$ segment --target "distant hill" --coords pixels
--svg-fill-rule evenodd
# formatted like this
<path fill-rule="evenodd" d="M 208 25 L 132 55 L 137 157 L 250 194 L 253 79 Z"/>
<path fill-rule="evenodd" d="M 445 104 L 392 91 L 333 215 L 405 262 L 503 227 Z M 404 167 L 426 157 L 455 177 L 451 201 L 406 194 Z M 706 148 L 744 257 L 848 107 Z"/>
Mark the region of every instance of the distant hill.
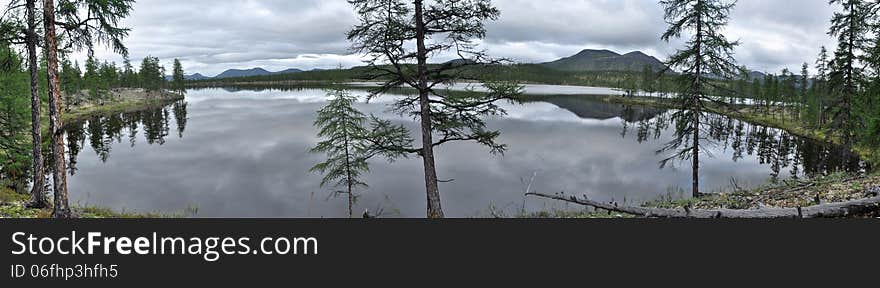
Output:
<path fill-rule="evenodd" d="M 237 69 L 230 69 L 223 72 L 212 78 L 218 79 L 229 78 L 244 77 L 255 76 L 268 75 L 272 73 L 262 68 L 253 68 L 245 70 Z"/>
<path fill-rule="evenodd" d="M 247 69 L 230 69 L 223 72 L 213 77 L 208 77 L 198 73 L 190 75 L 186 75 L 185 79 L 194 81 L 201 80 L 218 79 L 235 78 L 256 76 L 273 75 L 288 74 L 305 72 L 304 70 L 293 68 L 280 71 L 276 72 L 271 72 L 259 67 L 255 68 Z M 170 80 L 172 76 L 166 76 L 167 79 Z"/>
<path fill-rule="evenodd" d="M 754 79 L 758 79 L 762 80 L 765 78 L 766 74 L 762 72 L 752 70 L 748 72 L 749 76 L 749 79 L 756 80 Z"/>
<path fill-rule="evenodd" d="M 550 68 L 563 71 L 574 72 L 618 71 L 627 71 L 636 72 L 643 71 L 645 66 L 649 66 L 655 71 L 661 71 L 666 67 L 661 61 L 654 57 L 645 54 L 639 51 L 632 52 L 622 55 L 612 51 L 606 50 L 594 50 L 586 49 L 575 55 L 550 62 L 539 64 Z"/>
<path fill-rule="evenodd" d="M 187 80 L 203 80 L 208 79 L 210 78 L 198 73 L 195 74 L 189 75 L 185 75 L 184 79 L 185 78 Z"/>
<path fill-rule="evenodd" d="M 185 75 L 184 74 L 184 79 L 187 80 L 201 80 L 212 79 L 209 77 L 207 77 L 199 73 L 195 73 L 197 74 Z M 171 81 L 173 80 L 173 76 L 171 75 L 166 75 L 165 77 L 166 81 Z"/>
<path fill-rule="evenodd" d="M 292 69 L 288 69 L 281 71 L 277 72 L 273 72 L 270 74 L 284 74 L 297 73 L 304 72 L 303 70 L 294 68 L 290 68 Z"/>

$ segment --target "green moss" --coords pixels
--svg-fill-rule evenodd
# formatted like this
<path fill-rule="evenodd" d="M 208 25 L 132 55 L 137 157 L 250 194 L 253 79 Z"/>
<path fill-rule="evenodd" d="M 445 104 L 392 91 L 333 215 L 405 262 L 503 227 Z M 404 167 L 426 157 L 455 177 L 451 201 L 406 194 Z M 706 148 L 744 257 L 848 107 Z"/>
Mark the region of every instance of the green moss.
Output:
<path fill-rule="evenodd" d="M 43 214 L 41 210 L 37 209 L 33 209 L 25 208 L 21 205 L 9 205 L 5 204 L 0 206 L 0 218 L 40 218 L 40 215 Z"/>
<path fill-rule="evenodd" d="M 24 202 L 29 200 L 29 195 L 25 194 L 18 193 L 2 185 L 0 188 L 0 203 L 13 203 Z"/>

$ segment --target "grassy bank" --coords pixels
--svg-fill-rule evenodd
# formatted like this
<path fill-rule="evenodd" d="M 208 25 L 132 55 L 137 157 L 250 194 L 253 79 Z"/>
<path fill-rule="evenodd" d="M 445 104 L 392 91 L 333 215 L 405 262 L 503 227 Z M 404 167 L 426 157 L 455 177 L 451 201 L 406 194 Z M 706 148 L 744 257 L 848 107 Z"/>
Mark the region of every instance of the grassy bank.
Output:
<path fill-rule="evenodd" d="M 0 188 L 0 214 L 0 218 L 51 218 L 52 212 L 52 208 L 44 209 L 36 209 L 24 207 L 29 199 L 29 195 L 17 193 L 7 188 Z M 91 206 L 82 206 L 72 205 L 73 215 L 78 218 L 151 218 L 174 217 L 180 217 L 185 215 L 163 215 L 155 213 L 148 213 L 118 212 L 106 208 Z"/>
<path fill-rule="evenodd" d="M 149 97 L 125 99 L 120 101 L 106 102 L 101 105 L 91 105 L 74 108 L 67 112 L 62 114 L 62 123 L 74 123 L 84 121 L 94 116 L 108 116 L 114 114 L 140 111 L 163 107 L 175 101 L 182 100 L 186 96 L 172 93 L 162 93 L 161 97 Z"/>

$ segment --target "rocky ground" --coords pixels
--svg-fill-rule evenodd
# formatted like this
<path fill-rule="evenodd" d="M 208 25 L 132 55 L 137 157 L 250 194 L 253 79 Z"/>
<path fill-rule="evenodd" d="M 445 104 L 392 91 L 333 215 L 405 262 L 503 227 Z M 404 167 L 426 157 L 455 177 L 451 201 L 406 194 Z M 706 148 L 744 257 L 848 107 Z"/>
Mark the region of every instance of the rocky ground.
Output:
<path fill-rule="evenodd" d="M 836 174 L 809 180 L 793 180 L 775 185 L 749 190 L 744 190 L 732 193 L 711 194 L 697 199 L 673 200 L 662 200 L 649 203 L 645 206 L 664 208 L 679 208 L 690 205 L 694 209 L 753 209 L 767 207 L 792 208 L 813 206 L 827 203 L 842 202 L 867 198 L 877 196 L 880 191 L 880 175 L 862 176 L 852 176 L 841 174 Z"/>

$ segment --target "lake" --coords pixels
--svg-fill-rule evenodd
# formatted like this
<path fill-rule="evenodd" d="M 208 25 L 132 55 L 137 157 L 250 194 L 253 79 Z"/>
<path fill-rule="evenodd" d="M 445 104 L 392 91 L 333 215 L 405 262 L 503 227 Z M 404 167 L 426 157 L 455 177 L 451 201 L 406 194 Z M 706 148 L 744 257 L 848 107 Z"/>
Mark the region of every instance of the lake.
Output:
<path fill-rule="evenodd" d="M 185 100 L 160 109 L 98 117 L 67 127 L 70 164 L 69 191 L 74 204 L 102 206 L 117 210 L 171 214 L 189 211 L 195 217 L 347 217 L 347 200 L 331 197 L 332 187 L 319 187 L 322 176 L 308 171 L 324 157 L 307 151 L 319 141 L 312 124 L 317 110 L 325 104 L 325 92 L 320 88 L 248 89 L 190 89 Z M 522 210 L 580 209 L 558 202 L 522 197 L 527 186 L 538 192 L 586 195 L 595 200 L 635 204 L 664 197 L 682 198 L 690 194 L 691 167 L 686 163 L 660 169 L 659 162 L 669 155 L 655 153 L 674 136 L 667 119 L 670 111 L 605 103 L 593 96 L 572 94 L 572 87 L 560 87 L 559 96 L 548 86 L 531 89 L 541 91 L 522 104 L 504 103 L 508 116 L 488 119 L 489 128 L 502 130 L 499 140 L 510 147 L 504 155 L 492 156 L 485 148 L 473 143 L 452 143 L 436 150 L 438 177 L 445 181 L 440 187 L 445 213 L 453 217 L 487 217 L 491 208 L 512 215 Z M 837 148 L 792 136 L 786 132 L 716 116 L 708 155 L 702 155 L 701 185 L 704 192 L 724 192 L 739 187 L 753 187 L 777 180 L 836 171 L 862 169 L 860 160 Z M 421 159 L 412 158 L 390 163 L 375 159 L 365 179 L 370 187 L 363 191 L 354 211 L 381 212 L 383 217 L 424 217 L 425 197 Z M 418 132 L 415 120 L 385 112 L 393 94 L 357 107 L 365 113 L 390 118 Z M 363 96 L 368 92 L 354 87 L 352 93 Z"/>

